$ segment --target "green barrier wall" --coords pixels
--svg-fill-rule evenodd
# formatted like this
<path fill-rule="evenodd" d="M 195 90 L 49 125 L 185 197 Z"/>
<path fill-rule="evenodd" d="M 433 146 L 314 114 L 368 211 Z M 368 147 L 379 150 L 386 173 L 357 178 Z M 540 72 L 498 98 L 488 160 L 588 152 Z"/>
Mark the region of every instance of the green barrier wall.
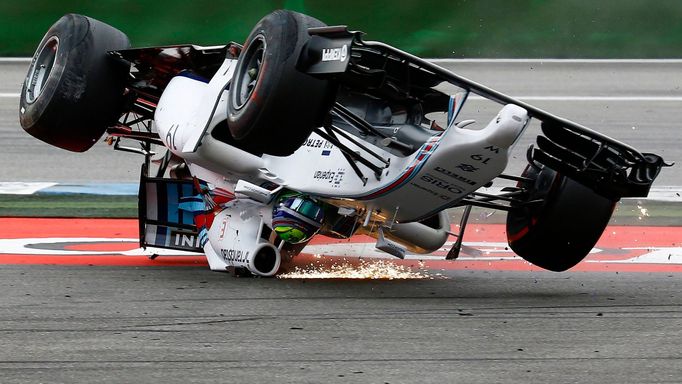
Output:
<path fill-rule="evenodd" d="M 189 42 L 204 45 L 224 44 L 227 40 L 242 41 L 259 18 L 274 9 L 285 8 L 308 13 L 330 24 L 344 24 L 367 33 L 366 39 L 381 40 L 416 54 L 428 57 L 476 57 L 671 58 L 682 57 L 682 1 L 672 0 L 647 1 L 643 0 L 598 1 L 574 0 L 467 0 L 388 1 L 352 0 L 327 1 L 293 0 L 284 1 L 214 0 L 177 0 L 155 1 L 108 0 L 96 1 L 70 0 L 0 0 L 0 56 L 30 56 L 46 29 L 65 12 L 83 13 L 111 24 L 128 34 L 135 46 L 163 45 Z"/>

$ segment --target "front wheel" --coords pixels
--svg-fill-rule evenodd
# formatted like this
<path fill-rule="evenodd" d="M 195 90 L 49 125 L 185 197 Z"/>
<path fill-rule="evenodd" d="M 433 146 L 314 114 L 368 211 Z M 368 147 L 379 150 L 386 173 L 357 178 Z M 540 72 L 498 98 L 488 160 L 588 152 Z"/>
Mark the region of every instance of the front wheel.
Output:
<path fill-rule="evenodd" d="M 298 149 L 316 126 L 320 126 L 331 107 L 335 94 L 331 81 L 315 78 L 299 71 L 296 67 L 301 51 L 310 38 L 308 28 L 326 26 L 322 22 L 309 16 L 290 11 L 278 10 L 261 19 L 249 35 L 240 54 L 229 91 L 229 101 L 227 105 L 228 123 L 230 133 L 237 143 L 253 152 L 258 152 L 281 156 L 289 155 Z"/>
<path fill-rule="evenodd" d="M 585 186 L 546 167 L 528 166 L 522 175 L 532 181 L 521 184 L 528 192 L 526 203 L 516 206 L 508 213 L 506 226 L 509 245 L 514 252 L 526 260 L 542 268 L 553 271 L 564 271 L 576 265 L 586 257 L 599 239 L 608 223 L 617 202 L 602 196 Z"/>

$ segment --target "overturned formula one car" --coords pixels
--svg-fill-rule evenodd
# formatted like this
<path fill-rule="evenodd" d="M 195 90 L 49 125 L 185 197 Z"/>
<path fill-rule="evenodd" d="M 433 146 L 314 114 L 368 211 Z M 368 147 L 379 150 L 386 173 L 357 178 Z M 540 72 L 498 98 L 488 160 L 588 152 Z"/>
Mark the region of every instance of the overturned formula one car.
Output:
<path fill-rule="evenodd" d="M 643 153 L 604 135 L 500 93 L 391 46 L 362 39 L 362 34 L 340 26 L 329 27 L 308 15 L 279 10 L 267 15 L 256 25 L 243 46 L 236 43 L 215 47 L 184 45 L 133 49 L 125 34 L 97 20 L 74 14 L 65 15 L 48 30 L 34 56 L 21 93 L 20 122 L 26 132 L 52 145 L 76 152 L 86 151 L 105 134 L 115 149 L 144 155 L 140 185 L 140 241 L 142 245 L 204 252 L 213 271 L 238 270 L 262 276 L 274 276 L 317 234 L 343 239 L 362 233 L 377 238 L 377 248 L 400 258 L 407 252 L 429 253 L 442 248 L 451 232 L 445 209 L 465 206 L 460 233 L 446 258 L 456 259 L 462 246 L 462 234 L 472 205 L 507 211 L 507 233 L 510 247 L 525 260 L 548 270 L 563 271 L 577 264 L 589 253 L 607 224 L 617 201 L 622 197 L 645 196 L 665 163 L 659 155 Z M 533 117 L 541 121 L 542 133 L 527 153 L 528 165 L 521 175 L 504 174 L 512 148 Z M 504 105 L 485 128 L 474 129 L 459 114 L 470 93 Z M 495 194 L 481 191 L 498 178 L 517 182 Z M 121 140 L 135 140 L 141 144 L 124 146 Z M 441 122 L 426 117 L 441 112 Z M 457 91 L 444 93 L 443 84 Z"/>

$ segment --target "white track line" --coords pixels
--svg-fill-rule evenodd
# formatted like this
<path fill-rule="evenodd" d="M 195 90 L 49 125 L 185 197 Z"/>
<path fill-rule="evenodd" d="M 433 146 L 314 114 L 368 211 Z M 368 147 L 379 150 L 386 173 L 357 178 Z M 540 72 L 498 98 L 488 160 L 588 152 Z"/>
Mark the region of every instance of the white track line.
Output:
<path fill-rule="evenodd" d="M 29 63 L 31 60 L 31 58 L 29 57 L 22 58 L 18 57 L 13 57 L 11 58 L 0 58 L 0 63 Z"/>
<path fill-rule="evenodd" d="M 0 194 L 23 195 L 31 195 L 43 189 L 51 187 L 56 185 L 59 183 L 51 182 L 0 182 Z"/>
<path fill-rule="evenodd" d="M 0 93 L 0 98 L 16 98 L 20 97 L 20 93 Z"/>

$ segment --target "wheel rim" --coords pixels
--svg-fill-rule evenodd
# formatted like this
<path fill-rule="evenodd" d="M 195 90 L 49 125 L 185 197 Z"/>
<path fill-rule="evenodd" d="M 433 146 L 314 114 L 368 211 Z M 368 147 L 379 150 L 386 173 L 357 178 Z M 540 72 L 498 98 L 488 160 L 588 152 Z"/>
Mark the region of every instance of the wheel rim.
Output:
<path fill-rule="evenodd" d="M 240 109 L 245 106 L 252 95 L 258 83 L 262 68 L 266 50 L 266 44 L 263 35 L 258 35 L 250 44 L 243 56 L 243 60 L 235 77 L 236 82 L 234 84 L 235 90 L 232 102 L 234 109 Z"/>
<path fill-rule="evenodd" d="M 27 103 L 32 103 L 39 98 L 49 78 L 49 76 L 55 64 L 59 47 L 59 40 L 57 36 L 52 36 L 47 40 L 31 65 L 26 80 L 26 89 L 25 98 Z"/>

